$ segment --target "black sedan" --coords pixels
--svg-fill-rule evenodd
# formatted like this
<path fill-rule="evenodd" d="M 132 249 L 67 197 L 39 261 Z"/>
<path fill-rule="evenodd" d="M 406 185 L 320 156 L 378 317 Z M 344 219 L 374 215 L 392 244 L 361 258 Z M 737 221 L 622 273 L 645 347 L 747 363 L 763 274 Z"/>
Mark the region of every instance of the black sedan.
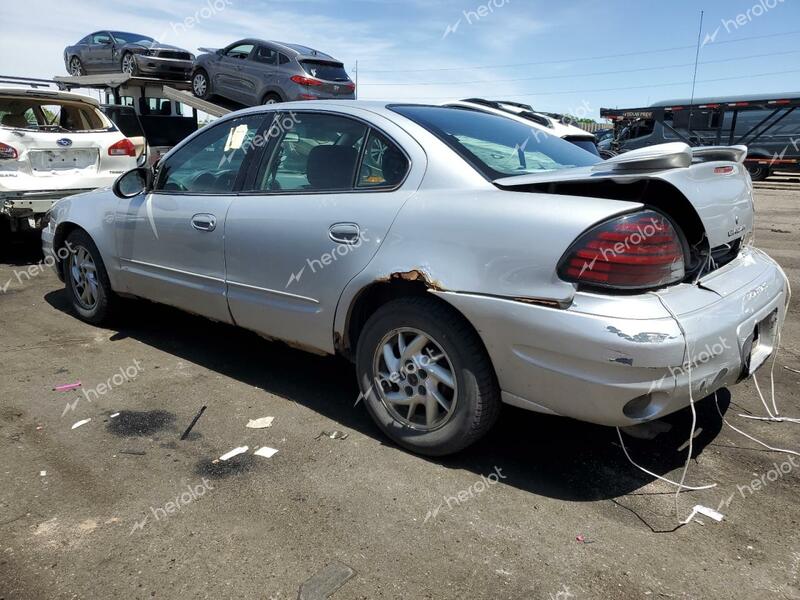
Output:
<path fill-rule="evenodd" d="M 66 48 L 64 52 L 64 59 L 67 70 L 73 76 L 98 73 L 122 72 L 137 76 L 147 76 L 180 80 L 189 80 L 195 56 L 183 49 L 171 45 L 160 43 L 148 36 L 132 33 L 116 31 L 99 31 L 85 37 L 74 45 Z"/>

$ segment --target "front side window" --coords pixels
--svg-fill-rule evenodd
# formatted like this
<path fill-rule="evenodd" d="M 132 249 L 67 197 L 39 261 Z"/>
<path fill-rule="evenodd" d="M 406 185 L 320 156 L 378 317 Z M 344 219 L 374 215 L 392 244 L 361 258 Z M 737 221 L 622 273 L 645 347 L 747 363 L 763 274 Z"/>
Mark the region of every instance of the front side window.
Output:
<path fill-rule="evenodd" d="M 409 166 L 408 160 L 396 145 L 382 134 L 372 129 L 369 136 L 360 167 L 357 186 L 363 188 L 396 187 L 404 178 Z"/>
<path fill-rule="evenodd" d="M 241 168 L 247 154 L 259 146 L 255 141 L 257 132 L 264 119 L 264 115 L 255 115 L 226 121 L 210 127 L 178 150 L 161 166 L 156 189 L 167 192 L 200 193 L 232 193 Z"/>
<path fill-rule="evenodd" d="M 226 55 L 231 58 L 240 59 L 245 59 L 249 56 L 253 49 L 253 44 L 242 44 L 235 46 L 226 51 Z"/>
<path fill-rule="evenodd" d="M 494 179 L 509 176 L 593 165 L 600 161 L 598 157 L 562 139 L 509 118 L 467 109 L 432 106 L 410 105 L 394 105 L 392 110 L 410 119 L 434 134 L 487 178 Z"/>
<path fill-rule="evenodd" d="M 263 172 L 259 175 L 257 189 L 268 191 L 331 191 L 352 189 L 361 150 L 367 131 L 367 126 L 357 121 L 336 115 L 294 113 L 297 119 L 292 120 L 284 119 L 283 134 Z"/>
<path fill-rule="evenodd" d="M 109 44 L 112 42 L 111 38 L 108 34 L 104 33 L 96 33 L 98 34 L 93 34 L 92 39 L 92 44 Z"/>

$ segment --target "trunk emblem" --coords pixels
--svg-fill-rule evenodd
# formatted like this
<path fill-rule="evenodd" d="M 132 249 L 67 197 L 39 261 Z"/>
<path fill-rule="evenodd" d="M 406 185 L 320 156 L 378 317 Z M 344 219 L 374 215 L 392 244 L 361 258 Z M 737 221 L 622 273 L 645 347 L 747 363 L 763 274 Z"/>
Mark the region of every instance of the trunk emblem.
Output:
<path fill-rule="evenodd" d="M 57 145 L 63 147 L 68 147 L 72 145 L 72 140 L 68 138 L 62 138 L 56 141 Z"/>

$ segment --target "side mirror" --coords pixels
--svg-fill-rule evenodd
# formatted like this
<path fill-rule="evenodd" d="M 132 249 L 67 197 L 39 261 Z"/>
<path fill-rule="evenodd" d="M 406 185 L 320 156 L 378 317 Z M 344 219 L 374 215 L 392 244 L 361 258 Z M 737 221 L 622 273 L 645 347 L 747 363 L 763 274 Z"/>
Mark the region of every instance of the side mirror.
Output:
<path fill-rule="evenodd" d="M 148 167 L 138 167 L 127 172 L 117 178 L 112 187 L 114 194 L 118 197 L 124 199 L 128 199 L 151 190 L 153 185 L 153 171 Z"/>

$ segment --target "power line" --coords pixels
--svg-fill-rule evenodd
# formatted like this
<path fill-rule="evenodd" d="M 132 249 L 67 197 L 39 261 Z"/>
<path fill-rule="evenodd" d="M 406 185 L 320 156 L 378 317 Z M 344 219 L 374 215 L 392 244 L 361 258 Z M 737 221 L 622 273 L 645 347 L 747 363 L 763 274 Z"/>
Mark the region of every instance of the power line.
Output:
<path fill-rule="evenodd" d="M 692 84 L 691 80 L 659 84 L 653 84 L 611 88 L 557 91 L 553 92 L 539 92 L 533 91 L 525 93 L 515 94 L 503 94 L 504 98 L 535 96 L 544 96 L 576 94 L 599 92 L 612 92 L 628 90 L 653 88 L 674 86 Z M 800 73 L 800 69 L 781 71 L 749 75 L 700 80 L 696 83 L 707 83 L 745 79 L 797 73 Z M 436 97 L 425 96 L 403 99 L 406 100 L 453 100 L 453 95 Z"/>
<path fill-rule="evenodd" d="M 479 65 L 460 67 L 429 69 L 417 69 L 405 70 L 399 69 L 377 70 L 361 70 L 361 73 L 409 73 L 432 72 L 463 71 L 469 70 L 509 68 L 578 62 L 646 55 L 669 52 L 678 50 L 695 49 L 696 45 L 692 45 L 671 47 L 646 51 L 639 51 L 601 56 L 582 57 L 576 58 L 547 61 L 494 65 Z M 760 39 L 780 37 L 800 34 L 800 30 L 766 35 L 744 37 L 733 40 L 724 40 L 712 42 L 715 45 L 728 44 Z"/>
<path fill-rule="evenodd" d="M 478 80 L 443 82 L 401 82 L 361 83 L 360 86 L 424 86 L 503 83 L 537 80 L 568 79 L 580 76 L 596 76 L 659 70 L 694 66 L 695 62 L 677 64 L 599 72 L 583 72 L 566 75 L 546 76 L 538 76 L 519 78 L 491 80 Z M 800 53 L 800 49 L 776 53 L 775 52 L 706 61 L 700 61 L 700 65 L 714 64 L 759 58 L 779 56 Z"/>

